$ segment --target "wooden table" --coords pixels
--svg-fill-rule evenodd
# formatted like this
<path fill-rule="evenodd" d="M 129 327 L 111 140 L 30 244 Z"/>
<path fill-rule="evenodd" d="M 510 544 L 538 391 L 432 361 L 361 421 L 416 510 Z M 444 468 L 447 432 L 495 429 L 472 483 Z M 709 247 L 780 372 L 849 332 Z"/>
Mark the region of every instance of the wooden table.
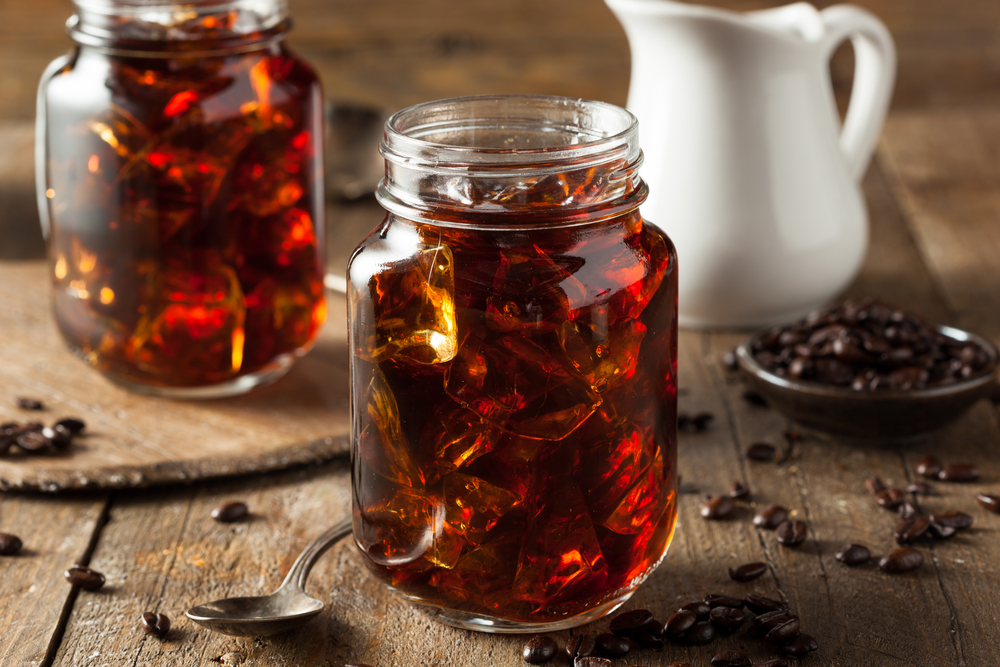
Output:
<path fill-rule="evenodd" d="M 823 436 L 808 437 L 780 464 L 750 463 L 741 453 L 759 439 L 779 443 L 788 424 L 777 412 L 748 406 L 740 397 L 741 385 L 718 361 L 745 334 L 684 332 L 680 340 L 681 410 L 714 412 L 716 420 L 708 432 L 680 436 L 680 466 L 688 493 L 681 496 L 679 528 L 666 560 L 626 607 L 648 607 L 660 615 L 708 592 L 761 592 L 784 596 L 822 647 L 806 664 L 846 666 L 987 666 L 1000 664 L 1000 519 L 975 505 L 975 491 L 1000 491 L 1000 431 L 996 407 L 982 402 L 963 420 L 919 446 L 882 449 L 858 447 Z M 522 638 L 474 634 L 437 625 L 395 598 L 367 575 L 352 545 L 339 544 L 315 568 L 308 588 L 328 604 L 328 611 L 300 632 L 253 642 L 213 635 L 186 621 L 182 611 L 194 602 L 267 590 L 279 583 L 297 553 L 320 528 L 350 511 L 348 462 L 343 460 L 283 472 L 169 487 L 49 495 L 0 494 L 0 529 L 24 537 L 24 554 L 0 560 L 0 664 L 7 666 L 268 665 L 519 665 Z M 864 186 L 872 221 L 872 245 L 864 268 L 848 295 L 877 295 L 936 320 L 976 331 L 1000 343 L 1000 18 L 1000 2 L 977 0 L 861 0 L 886 19 L 899 42 L 901 60 L 897 99 Z M 393 107 L 445 95 L 487 92 L 548 92 L 600 98 L 623 104 L 627 86 L 628 52 L 622 32 L 600 0 L 509 0 L 505 3 L 383 0 L 292 0 L 300 20 L 294 43 L 321 69 L 330 95 Z M 897 486 L 914 479 L 913 464 L 927 453 L 979 463 L 984 474 L 980 484 L 939 486 L 942 495 L 920 501 L 924 510 L 958 509 L 975 516 L 975 527 L 950 541 L 921 547 L 927 563 L 916 573 L 891 577 L 872 567 L 847 569 L 833 555 L 843 542 L 861 542 L 880 554 L 892 548 L 893 516 L 874 505 L 861 484 L 872 473 Z M 67 46 L 60 27 L 70 8 L 61 0 L 0 4 L 0 150 L 7 154 L 29 141 L 34 87 L 44 64 Z M 707 523 L 698 516 L 702 492 L 723 492 L 736 479 L 753 490 L 755 504 L 782 503 L 810 524 L 809 540 L 796 550 L 781 547 L 749 523 L 752 507 L 742 507 L 734 520 Z M 0 168 L 0 226 L 6 231 L 0 255 L 5 261 L 35 255 L 30 165 L 6 161 Z M 718 649 L 746 647 L 759 662 L 768 653 L 739 634 L 703 648 L 643 652 L 617 664 L 664 665 L 677 658 L 702 667 Z M 343 262 L 359 236 L 381 216 L 371 202 L 332 210 L 341 233 L 332 244 L 333 261 Z M 98 593 L 72 591 L 61 575 L 72 563 L 87 563 L 108 575 L 108 585 Z M 252 507 L 252 520 L 223 526 L 208 518 L 212 507 L 236 497 Z M 165 642 L 145 636 L 136 621 L 146 609 L 169 614 L 175 626 Z M 752 560 L 768 562 L 769 574 L 751 585 L 729 581 L 727 568 Z M 848 89 L 850 53 L 834 62 L 838 89 Z M 743 9 L 780 4 L 762 0 L 728 0 L 727 6 Z M 580 631 L 604 631 L 607 621 Z"/>

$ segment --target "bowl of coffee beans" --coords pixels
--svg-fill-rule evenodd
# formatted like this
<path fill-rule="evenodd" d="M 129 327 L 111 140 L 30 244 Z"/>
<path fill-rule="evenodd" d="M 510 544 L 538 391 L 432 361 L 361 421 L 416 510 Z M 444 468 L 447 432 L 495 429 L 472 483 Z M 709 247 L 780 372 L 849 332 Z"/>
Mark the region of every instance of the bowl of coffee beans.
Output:
<path fill-rule="evenodd" d="M 991 342 L 961 329 L 932 325 L 881 300 L 871 298 L 848 301 L 816 310 L 802 320 L 758 332 L 736 349 L 736 359 L 750 386 L 773 406 L 803 425 L 845 437 L 871 441 L 902 442 L 919 439 L 959 418 L 978 400 L 992 393 L 999 353 Z"/>

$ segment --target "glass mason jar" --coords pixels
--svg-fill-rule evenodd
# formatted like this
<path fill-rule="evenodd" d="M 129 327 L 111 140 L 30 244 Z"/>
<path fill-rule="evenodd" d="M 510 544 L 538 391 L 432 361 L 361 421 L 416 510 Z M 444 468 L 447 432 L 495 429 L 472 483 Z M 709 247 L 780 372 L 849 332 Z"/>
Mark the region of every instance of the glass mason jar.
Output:
<path fill-rule="evenodd" d="M 388 215 L 354 253 L 348 271 L 352 393 L 354 536 L 370 570 L 394 590 L 450 624 L 493 633 L 571 628 L 598 618 L 620 605 L 659 564 L 670 542 L 676 519 L 676 254 L 667 236 L 641 219 L 638 208 L 649 192 L 637 173 L 641 160 L 635 117 L 623 109 L 603 103 L 554 97 L 497 96 L 442 100 L 405 109 L 388 120 L 382 146 L 387 172 L 376 194 Z"/>
<path fill-rule="evenodd" d="M 189 0 L 183 4 L 149 0 L 75 0 L 77 13 L 67 23 L 76 48 L 49 66 L 40 85 L 36 146 L 37 182 L 41 220 L 48 242 L 56 322 L 70 348 L 112 380 L 136 391 L 183 397 L 232 395 L 280 376 L 310 345 L 326 315 L 323 287 L 322 93 L 316 74 L 282 44 L 290 24 L 284 0 Z"/>

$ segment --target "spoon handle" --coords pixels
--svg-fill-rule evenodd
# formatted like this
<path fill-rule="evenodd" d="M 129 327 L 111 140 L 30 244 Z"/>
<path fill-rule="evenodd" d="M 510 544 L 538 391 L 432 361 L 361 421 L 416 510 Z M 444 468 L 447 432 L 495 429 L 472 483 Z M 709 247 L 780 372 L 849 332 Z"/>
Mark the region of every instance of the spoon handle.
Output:
<path fill-rule="evenodd" d="M 292 565 L 280 587 L 293 586 L 300 590 L 304 591 L 305 583 L 312 568 L 317 559 L 338 541 L 352 532 L 353 518 L 348 518 L 331 527 L 312 541 L 303 551 Z"/>

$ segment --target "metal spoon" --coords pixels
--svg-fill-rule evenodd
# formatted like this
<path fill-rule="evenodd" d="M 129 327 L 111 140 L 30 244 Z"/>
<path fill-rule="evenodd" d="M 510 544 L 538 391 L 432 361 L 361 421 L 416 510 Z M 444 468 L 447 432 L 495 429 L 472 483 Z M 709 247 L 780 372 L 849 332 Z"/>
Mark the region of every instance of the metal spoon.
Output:
<path fill-rule="evenodd" d="M 304 586 L 312 567 L 318 558 L 334 544 L 352 532 L 352 519 L 347 519 L 330 528 L 311 542 L 297 558 L 279 588 L 268 596 L 225 598 L 193 607 L 186 612 L 188 618 L 212 631 L 234 636 L 253 637 L 272 635 L 302 626 L 324 610 L 324 603 L 305 594 Z"/>

